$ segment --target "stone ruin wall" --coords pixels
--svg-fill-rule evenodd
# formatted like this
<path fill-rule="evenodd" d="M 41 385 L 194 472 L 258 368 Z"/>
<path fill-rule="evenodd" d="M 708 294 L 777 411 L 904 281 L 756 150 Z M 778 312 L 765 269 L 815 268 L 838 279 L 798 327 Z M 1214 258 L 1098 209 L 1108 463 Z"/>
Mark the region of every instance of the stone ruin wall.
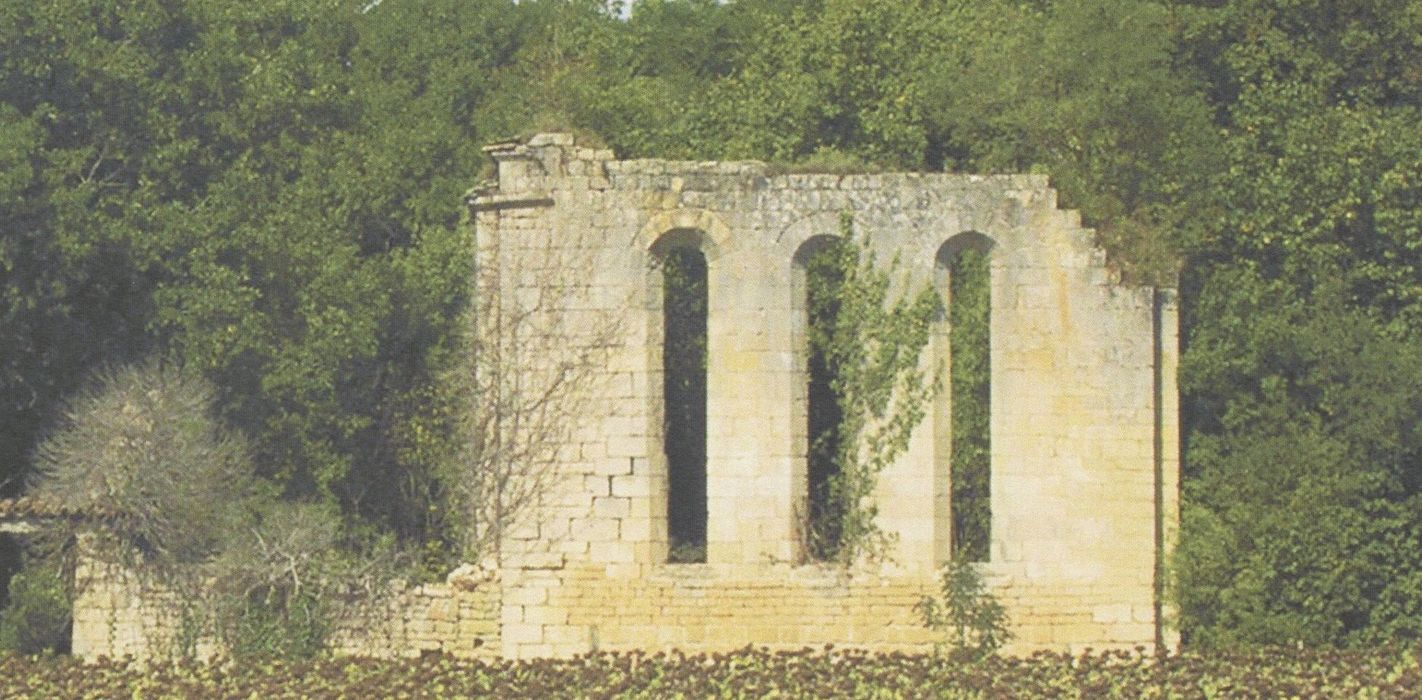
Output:
<path fill-rule="evenodd" d="M 563 449 L 557 478 L 531 517 L 504 538 L 498 579 L 472 588 L 445 584 L 410 588 L 389 601 L 384 629 L 352 626 L 334 635 L 340 651 L 392 657 L 439 649 L 459 656 L 560 656 L 597 650 L 657 649 L 726 650 L 750 644 L 787 648 L 828 644 L 921 651 L 940 639 L 920 626 L 912 605 L 936 589 L 935 572 L 949 556 L 948 401 L 941 397 L 915 432 L 907 453 L 880 476 L 880 525 L 897 538 L 887 562 L 846 569 L 803 561 L 797 526 L 806 484 L 804 279 L 795 257 L 807 240 L 838 234 L 843 211 L 871 233 L 881 261 L 897 255 L 914 281 L 945 287 L 939 254 L 965 231 L 991 239 L 991 560 L 980 567 L 1008 612 L 1015 639 L 1007 651 L 1176 645 L 1160 596 L 1159 568 L 1178 522 L 1177 318 L 1173 291 L 1121 285 L 1074 212 L 1059 210 L 1045 177 L 930 174 L 774 174 L 763 164 L 616 160 L 609 151 L 579 147 L 569 136 L 553 134 L 487 148 L 497 164 L 497 180 L 470 197 L 477 240 L 476 295 L 507 311 L 539 295 L 550 266 L 571 270 L 572 282 L 549 300 L 568 344 L 601 343 L 595 399 Z M 661 436 L 661 283 L 654 252 L 669 242 L 700 248 L 708 262 L 707 564 L 667 564 L 666 465 Z M 76 604 L 75 653 L 86 656 L 150 653 L 175 630 L 173 615 L 110 575 Z M 947 366 L 946 329 L 938 328 L 928 355 Z M 484 318 L 478 332 L 498 338 L 498 319 Z"/>
<path fill-rule="evenodd" d="M 812 238 L 838 235 L 844 211 L 871 234 L 880 261 L 897 256 L 914 281 L 946 286 L 940 256 L 970 231 L 991 240 L 992 490 L 991 561 L 981 567 L 1008 610 L 1017 639 L 1011 650 L 1102 648 L 1175 643 L 1160 614 L 1158 559 L 1173 540 L 1177 513 L 1176 309 L 1172 290 L 1122 286 L 1074 212 L 1059 210 L 1045 177 L 930 174 L 774 174 L 763 164 L 616 160 L 609 151 L 578 147 L 567 135 L 541 135 L 526 142 L 491 145 L 498 180 L 472 196 L 482 295 L 501 296 L 506 310 L 537 286 L 538 262 L 553 255 L 578 278 L 553 304 L 570 344 L 596 337 L 609 309 L 623 311 L 596 390 L 598 401 L 565 451 L 560 480 L 531 522 L 504 541 L 503 644 L 509 657 L 563 655 L 597 649 L 661 648 L 726 649 L 750 643 L 794 647 L 831 642 L 882 648 L 923 648 L 935 638 L 920 627 L 911 609 L 949 554 L 948 426 L 951 406 L 941 397 L 903 457 L 880 476 L 880 524 L 897 538 L 888 563 L 843 571 L 824 564 L 804 564 L 795 521 L 803 509 L 806 478 L 804 278 L 795 257 Z M 708 261 L 707 564 L 667 564 L 667 469 L 661 438 L 661 282 L 655 255 L 668 244 L 697 247 Z M 947 329 L 938 328 L 929 355 L 946 361 Z M 498 336 L 497 319 L 487 319 L 480 332 Z"/>

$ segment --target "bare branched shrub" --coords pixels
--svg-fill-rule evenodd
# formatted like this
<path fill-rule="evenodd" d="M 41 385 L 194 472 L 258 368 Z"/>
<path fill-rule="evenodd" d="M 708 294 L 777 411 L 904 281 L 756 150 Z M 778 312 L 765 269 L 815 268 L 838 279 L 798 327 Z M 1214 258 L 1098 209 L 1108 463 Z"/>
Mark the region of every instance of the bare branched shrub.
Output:
<path fill-rule="evenodd" d="M 104 515 L 112 530 L 82 554 L 131 572 L 141 587 L 135 594 L 155 597 L 170 606 L 178 632 L 174 653 L 192 655 L 200 639 L 216 640 L 233 655 L 299 657 L 319 653 L 334 622 L 360 605 L 394 576 L 393 547 L 366 547 L 358 552 L 343 538 L 340 517 L 325 506 L 284 501 L 256 477 L 242 437 L 224 428 L 212 413 L 215 391 L 208 382 L 171 364 L 152 361 L 107 373 L 68 405 L 62 426 L 39 448 L 33 493 L 79 511 Z M 67 521 L 45 533 L 37 549 L 52 557 L 86 525 Z"/>
<path fill-rule="evenodd" d="M 224 428 L 210 413 L 216 390 L 206 381 L 170 363 L 151 361 L 132 367 L 105 372 L 65 407 L 62 426 L 38 447 L 32 493 L 85 512 L 120 514 L 124 533 L 148 555 L 149 563 L 164 565 L 204 561 L 215 555 L 235 530 L 241 530 L 245 504 L 255 491 L 248 449 L 242 437 Z"/>
<path fill-rule="evenodd" d="M 195 599 L 203 601 L 205 614 L 211 618 L 204 623 L 234 656 L 309 657 L 323 650 L 328 635 L 340 621 L 360 614 L 371 600 L 379 597 L 397 573 L 397 560 L 392 545 L 367 547 L 357 553 L 344 546 L 339 519 L 326 505 L 268 500 L 255 509 L 253 523 L 200 571 L 204 579 Z"/>
<path fill-rule="evenodd" d="M 592 299 L 593 253 L 578 234 L 534 244 L 521 243 L 486 252 L 476 269 L 476 298 L 465 326 L 466 361 L 446 382 L 456 396 L 459 449 L 443 470 L 449 508 L 465 557 L 474 560 L 497 555 L 504 536 L 514 528 L 534 522 L 540 500 L 555 485 L 560 461 L 573 456 L 565 452 L 592 412 L 609 352 L 622 336 L 626 323 L 620 303 L 606 304 Z"/>

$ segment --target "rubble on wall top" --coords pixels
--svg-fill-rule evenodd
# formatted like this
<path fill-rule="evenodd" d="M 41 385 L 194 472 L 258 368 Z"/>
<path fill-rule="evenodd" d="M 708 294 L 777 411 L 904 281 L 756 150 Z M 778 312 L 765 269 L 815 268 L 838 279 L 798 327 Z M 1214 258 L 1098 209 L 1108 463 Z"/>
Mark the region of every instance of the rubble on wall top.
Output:
<path fill-rule="evenodd" d="M 729 161 L 691 161 L 644 158 L 636 159 L 618 159 L 611 149 L 586 148 L 578 145 L 572 133 L 538 133 L 524 141 L 511 140 L 489 144 L 483 150 L 496 160 L 535 160 L 545 164 L 555 161 L 540 157 L 538 153 L 561 152 L 561 160 L 599 163 L 607 174 L 755 176 L 765 178 L 791 188 L 879 188 L 889 181 L 931 181 L 938 185 L 971 186 L 992 183 L 1006 185 L 1009 189 L 1046 190 L 1050 188 L 1048 176 L 1040 174 L 971 174 L 924 172 L 883 172 L 845 173 L 786 172 L 763 161 L 751 160 Z"/>
<path fill-rule="evenodd" d="M 575 138 L 572 134 L 564 132 L 543 132 L 535 135 L 528 139 L 528 145 L 532 147 L 547 146 L 570 146 L 574 145 Z"/>

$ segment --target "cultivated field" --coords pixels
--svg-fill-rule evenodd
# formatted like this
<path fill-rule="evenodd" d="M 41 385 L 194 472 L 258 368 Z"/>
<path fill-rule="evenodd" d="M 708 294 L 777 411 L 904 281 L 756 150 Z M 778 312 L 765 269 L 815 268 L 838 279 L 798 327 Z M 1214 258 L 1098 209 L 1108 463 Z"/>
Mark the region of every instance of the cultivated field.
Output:
<path fill-rule="evenodd" d="M 1128 654 L 1038 655 L 1025 659 L 995 658 L 976 663 L 961 663 L 935 656 L 877 655 L 831 649 L 776 653 L 753 649 L 714 655 L 604 654 L 565 660 L 509 662 L 464 662 L 438 656 L 400 661 L 330 659 L 305 662 L 180 663 L 143 669 L 124 662 L 81 663 L 71 658 L 0 656 L 0 698 L 433 698 L 456 697 L 529 698 L 831 698 L 850 697 L 873 698 L 1415 698 L 1422 690 L 1418 648 L 1382 648 L 1363 651 L 1296 650 L 1283 648 L 1235 653 L 1188 654 L 1159 658 Z"/>

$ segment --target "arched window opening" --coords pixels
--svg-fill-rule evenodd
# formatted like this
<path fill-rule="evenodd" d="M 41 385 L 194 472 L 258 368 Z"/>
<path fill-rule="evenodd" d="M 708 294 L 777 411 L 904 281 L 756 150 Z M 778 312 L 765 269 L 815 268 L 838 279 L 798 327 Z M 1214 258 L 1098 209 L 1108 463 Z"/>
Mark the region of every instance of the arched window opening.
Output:
<path fill-rule="evenodd" d="M 807 492 L 803 529 L 808 556 L 817 560 L 834 559 L 841 547 L 845 512 L 843 498 L 839 497 L 840 452 L 843 441 L 841 431 L 844 414 L 840 396 L 837 392 L 833 349 L 836 342 L 844 342 L 835 334 L 840 321 L 841 295 L 847 272 L 857 260 L 855 249 L 848 241 L 836 238 L 817 238 L 805 247 L 796 260 L 803 266 L 805 283 L 807 404 L 806 408 Z"/>
<path fill-rule="evenodd" d="M 705 562 L 707 537 L 707 341 L 708 279 L 706 258 L 700 250 L 687 247 L 674 247 L 662 253 L 663 291 L 664 448 L 668 471 L 667 520 L 669 541 L 668 561 L 675 563 Z"/>
<path fill-rule="evenodd" d="M 940 251 L 939 265 L 947 270 L 947 310 L 949 358 L 950 468 L 951 554 L 972 561 L 989 560 L 991 529 L 991 368 L 990 335 L 991 319 L 990 238 L 971 233 L 955 237 Z"/>

